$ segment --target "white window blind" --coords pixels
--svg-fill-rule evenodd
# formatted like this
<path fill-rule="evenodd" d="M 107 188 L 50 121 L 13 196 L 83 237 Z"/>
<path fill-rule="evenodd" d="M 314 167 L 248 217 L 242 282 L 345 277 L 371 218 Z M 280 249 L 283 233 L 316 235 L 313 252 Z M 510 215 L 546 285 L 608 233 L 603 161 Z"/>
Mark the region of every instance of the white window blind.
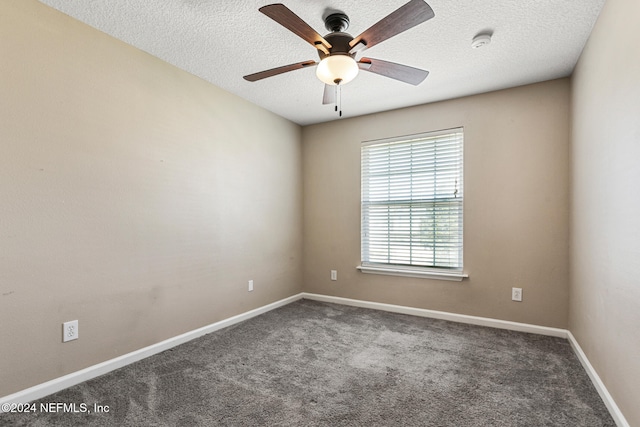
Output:
<path fill-rule="evenodd" d="M 361 236 L 362 266 L 408 266 L 429 269 L 441 269 L 462 271 L 463 265 L 463 129 L 459 128 L 450 130 L 376 141 L 363 142 L 361 149 L 362 163 L 362 225 Z"/>

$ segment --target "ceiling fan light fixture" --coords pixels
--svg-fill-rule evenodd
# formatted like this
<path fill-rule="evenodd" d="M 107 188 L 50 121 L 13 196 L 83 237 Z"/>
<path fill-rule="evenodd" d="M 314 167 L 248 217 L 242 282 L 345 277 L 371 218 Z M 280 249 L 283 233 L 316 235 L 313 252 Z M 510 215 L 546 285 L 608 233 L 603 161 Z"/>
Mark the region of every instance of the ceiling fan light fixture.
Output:
<path fill-rule="evenodd" d="M 316 69 L 316 74 L 319 79 L 326 84 L 333 85 L 343 85 L 353 80 L 357 76 L 359 69 L 357 62 L 350 56 L 346 55 L 330 55 L 321 60 Z"/>

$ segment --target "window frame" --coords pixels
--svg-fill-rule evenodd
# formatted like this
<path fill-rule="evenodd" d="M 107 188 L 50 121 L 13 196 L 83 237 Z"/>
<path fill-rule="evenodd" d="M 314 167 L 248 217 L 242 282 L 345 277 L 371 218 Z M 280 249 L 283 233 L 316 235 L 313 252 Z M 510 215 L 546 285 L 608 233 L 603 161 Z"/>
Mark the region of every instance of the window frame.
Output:
<path fill-rule="evenodd" d="M 459 180 L 461 201 L 459 211 L 461 224 L 459 249 L 460 253 L 460 267 L 429 266 L 410 264 L 399 264 L 372 262 L 364 259 L 370 247 L 365 250 L 365 200 L 364 196 L 365 186 L 365 171 L 362 162 L 361 164 L 361 263 L 357 269 L 364 273 L 426 278 L 455 281 L 460 281 L 469 276 L 464 271 L 463 255 L 464 249 L 464 127 L 453 128 L 396 137 L 361 142 L 361 162 L 363 161 L 366 147 L 380 145 L 390 145 L 396 143 L 412 143 L 411 141 L 417 143 L 426 139 L 460 133 L 459 164 Z M 437 194 L 434 194 L 432 198 L 435 204 Z M 417 199 L 411 197 L 409 204 Z M 389 198 L 389 207 L 393 201 Z M 413 167 L 413 160 L 410 164 Z"/>

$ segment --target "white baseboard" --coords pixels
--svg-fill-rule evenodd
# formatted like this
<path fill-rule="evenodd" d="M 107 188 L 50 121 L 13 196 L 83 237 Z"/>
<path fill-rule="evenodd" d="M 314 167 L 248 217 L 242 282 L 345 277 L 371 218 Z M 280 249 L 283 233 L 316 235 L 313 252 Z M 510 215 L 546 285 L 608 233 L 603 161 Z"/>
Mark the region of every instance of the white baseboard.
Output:
<path fill-rule="evenodd" d="M 422 317 L 432 318 L 456 322 L 524 332 L 557 337 L 566 338 L 568 330 L 521 323 L 488 318 L 417 308 L 374 302 L 350 299 L 346 298 L 308 293 L 302 293 L 302 298 L 313 300 L 340 304 L 373 309 Z"/>
<path fill-rule="evenodd" d="M 303 292 L 298 294 L 226 319 L 101 363 L 1 398 L 0 405 L 7 403 L 25 403 L 39 399 L 72 386 L 107 373 L 205 335 L 246 320 L 301 299 L 306 299 L 418 316 L 476 325 L 564 338 L 568 340 L 618 427 L 630 427 L 625 418 L 574 337 L 568 330 L 474 316 L 359 300 Z"/>
<path fill-rule="evenodd" d="M 0 398 L 0 407 L 6 403 L 25 403 L 42 398 L 51 394 L 102 375 L 192 340 L 199 337 L 249 319 L 264 313 L 291 303 L 302 298 L 302 294 L 298 294 L 258 308 L 188 332 L 152 345 L 115 358 L 29 388 L 7 396 Z"/>
<path fill-rule="evenodd" d="M 631 427 L 618 407 L 597 373 L 589 361 L 586 355 L 581 348 L 579 344 L 571 332 L 567 330 L 568 336 L 568 340 L 580 362 L 587 373 L 618 427 Z"/>

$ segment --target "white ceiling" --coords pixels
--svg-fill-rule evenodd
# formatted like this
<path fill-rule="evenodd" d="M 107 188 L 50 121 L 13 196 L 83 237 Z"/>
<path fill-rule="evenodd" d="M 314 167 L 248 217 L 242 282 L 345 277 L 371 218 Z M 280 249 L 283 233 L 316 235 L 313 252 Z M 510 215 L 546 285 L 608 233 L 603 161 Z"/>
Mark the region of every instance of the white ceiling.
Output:
<path fill-rule="evenodd" d="M 365 51 L 364 55 L 430 70 L 430 75 L 417 87 L 363 71 L 341 90 L 344 118 L 485 92 L 568 76 L 572 72 L 605 0 L 427 0 L 435 13 L 434 18 Z M 244 80 L 241 76 L 283 65 L 318 58 L 316 49 L 260 12 L 258 8 L 271 2 L 267 0 L 42 0 L 42 2 L 235 94 L 299 124 L 304 125 L 338 119 L 331 105 L 322 105 L 323 84 L 316 78 L 314 67 L 294 71 L 252 83 Z M 322 35 L 327 34 L 322 17 L 329 11 L 344 11 L 352 23 L 346 32 L 356 36 L 409 0 L 385 0 L 373 2 L 350 0 L 283 0 L 285 5 Z M 479 49 L 471 49 L 471 41 L 477 33 L 493 31 L 493 43 Z"/>

